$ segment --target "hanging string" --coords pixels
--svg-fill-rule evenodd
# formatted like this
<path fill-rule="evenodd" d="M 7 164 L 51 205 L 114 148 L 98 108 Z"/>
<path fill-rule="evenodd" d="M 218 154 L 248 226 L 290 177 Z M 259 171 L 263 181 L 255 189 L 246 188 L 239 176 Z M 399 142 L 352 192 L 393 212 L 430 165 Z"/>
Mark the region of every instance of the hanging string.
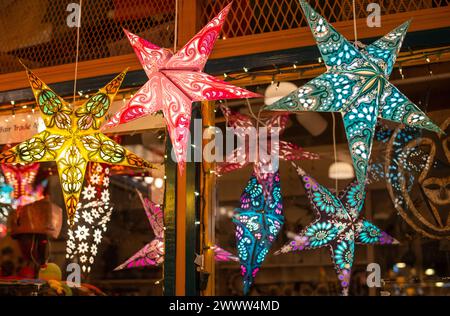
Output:
<path fill-rule="evenodd" d="M 260 116 L 262 109 L 261 107 L 260 109 L 257 116 L 255 115 L 253 111 L 250 103 L 248 98 L 246 98 L 246 102 L 250 113 L 253 118 L 255 119 L 256 123 L 256 129 L 258 129 L 259 125 L 263 126 L 267 126 L 260 120 Z"/>
<path fill-rule="evenodd" d="M 75 104 L 76 97 L 77 83 L 78 65 L 79 57 L 79 53 L 80 33 L 81 24 L 82 4 L 82 0 L 80 0 L 79 13 L 78 20 L 76 25 L 77 29 L 76 51 L 75 68 L 74 81 L 73 98 L 73 102 L 72 106 L 76 105 Z"/>
<path fill-rule="evenodd" d="M 355 46 L 357 46 L 358 40 L 357 28 L 356 17 L 356 0 L 354 0 L 352 1 L 353 7 L 353 20 L 354 28 Z"/>
<path fill-rule="evenodd" d="M 336 165 L 337 161 L 337 157 L 336 138 L 336 121 L 335 114 L 334 112 L 330 112 L 332 113 L 333 131 L 333 142 L 334 158 L 334 162 Z M 335 193 L 338 194 L 338 180 L 335 174 Z"/>
<path fill-rule="evenodd" d="M 178 31 L 178 0 L 175 0 L 175 17 L 174 34 L 174 47 L 173 52 L 175 53 L 177 49 Z"/>

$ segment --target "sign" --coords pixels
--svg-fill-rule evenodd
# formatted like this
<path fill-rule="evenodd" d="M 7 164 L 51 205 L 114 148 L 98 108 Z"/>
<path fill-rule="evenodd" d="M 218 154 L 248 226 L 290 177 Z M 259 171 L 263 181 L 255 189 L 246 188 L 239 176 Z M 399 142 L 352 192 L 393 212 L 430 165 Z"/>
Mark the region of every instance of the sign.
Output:
<path fill-rule="evenodd" d="M 15 116 L 11 115 L 4 115 L 0 116 L 0 144 L 12 144 L 19 143 L 25 140 L 30 138 L 42 130 L 45 129 L 45 125 L 38 112 L 33 113 L 24 113 L 16 114 Z"/>

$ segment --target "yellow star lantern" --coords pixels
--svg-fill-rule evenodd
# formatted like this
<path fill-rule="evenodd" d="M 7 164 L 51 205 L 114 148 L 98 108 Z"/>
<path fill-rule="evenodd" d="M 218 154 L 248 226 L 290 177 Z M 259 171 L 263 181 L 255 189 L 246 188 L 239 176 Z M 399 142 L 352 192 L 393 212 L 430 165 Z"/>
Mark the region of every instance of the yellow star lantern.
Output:
<path fill-rule="evenodd" d="M 125 77 L 126 71 L 120 74 L 86 101 L 82 106 L 74 109 L 28 69 L 26 69 L 29 80 L 43 119 L 47 128 L 33 137 L 0 154 L 0 163 L 26 163 L 56 161 L 70 225 L 72 225 L 82 186 L 88 161 L 94 162 L 113 164 L 143 168 L 153 168 L 153 165 L 129 151 L 106 136 L 99 131 L 110 106 Z"/>

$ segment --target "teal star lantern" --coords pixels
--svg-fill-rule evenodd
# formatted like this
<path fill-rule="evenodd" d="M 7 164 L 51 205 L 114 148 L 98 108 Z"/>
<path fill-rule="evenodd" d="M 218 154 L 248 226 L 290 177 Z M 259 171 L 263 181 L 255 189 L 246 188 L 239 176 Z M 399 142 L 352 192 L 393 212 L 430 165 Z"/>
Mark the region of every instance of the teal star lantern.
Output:
<path fill-rule="evenodd" d="M 397 240 L 361 216 L 365 197 L 364 185 L 355 180 L 349 184 L 345 190 L 336 195 L 308 175 L 300 167 L 295 168 L 303 184 L 305 192 L 316 215 L 316 219 L 295 236 L 292 240 L 275 253 L 275 255 L 306 250 L 322 248 L 328 248 L 341 286 L 343 295 L 348 295 L 355 252 L 355 245 L 385 245 L 398 244 Z"/>
<path fill-rule="evenodd" d="M 306 111 L 329 112 L 342 112 L 343 119 L 357 178 L 360 183 L 365 183 L 376 123 L 378 117 L 400 123 L 437 132 L 443 132 L 423 112 L 393 85 L 388 81 L 409 25 L 410 20 L 398 27 L 382 38 L 360 51 L 340 34 L 320 15 L 315 11 L 304 0 L 300 2 L 327 68 L 326 72 L 265 109 L 272 110 L 300 112 Z"/>

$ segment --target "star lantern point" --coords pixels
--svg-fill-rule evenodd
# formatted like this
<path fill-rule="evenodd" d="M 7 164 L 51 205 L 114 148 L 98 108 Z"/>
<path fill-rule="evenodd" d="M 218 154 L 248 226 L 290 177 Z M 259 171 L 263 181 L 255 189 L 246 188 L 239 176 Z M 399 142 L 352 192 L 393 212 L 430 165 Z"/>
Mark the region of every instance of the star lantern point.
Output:
<path fill-rule="evenodd" d="M 377 120 L 380 118 L 436 132 L 442 133 L 439 127 L 433 123 L 421 109 L 411 101 L 393 85 L 388 81 L 411 21 L 406 22 L 375 42 L 361 50 L 357 48 L 346 39 L 305 1 L 300 2 L 321 54 L 327 68 L 326 72 L 275 103 L 266 107 L 266 110 L 300 112 L 306 111 L 329 112 L 338 112 L 342 114 L 354 167 L 357 178 L 360 183 L 366 183 L 368 164 L 370 157 Z"/>
<path fill-rule="evenodd" d="M 83 183 L 84 177 L 88 162 L 93 162 L 122 165 L 140 168 L 154 168 L 152 164 L 139 157 L 101 133 L 100 129 L 111 104 L 125 77 L 126 71 L 122 72 L 106 85 L 84 102 L 80 107 L 73 109 L 69 103 L 59 96 L 30 70 L 26 67 L 26 72 L 30 83 L 46 129 L 31 138 L 0 154 L 0 163 L 4 164 L 46 162 L 52 161 L 56 162 L 67 212 L 69 224 L 72 225 Z"/>
<path fill-rule="evenodd" d="M 109 128 L 158 112 L 162 111 L 177 160 L 180 172 L 183 172 L 186 159 L 192 104 L 192 102 L 261 97 L 260 95 L 229 84 L 203 72 L 205 65 L 219 35 L 226 17 L 231 7 L 231 2 L 182 48 L 175 53 L 168 49 L 162 48 L 126 30 L 125 33 L 139 60 L 149 80 L 144 85 L 114 117 L 104 127 Z"/>

